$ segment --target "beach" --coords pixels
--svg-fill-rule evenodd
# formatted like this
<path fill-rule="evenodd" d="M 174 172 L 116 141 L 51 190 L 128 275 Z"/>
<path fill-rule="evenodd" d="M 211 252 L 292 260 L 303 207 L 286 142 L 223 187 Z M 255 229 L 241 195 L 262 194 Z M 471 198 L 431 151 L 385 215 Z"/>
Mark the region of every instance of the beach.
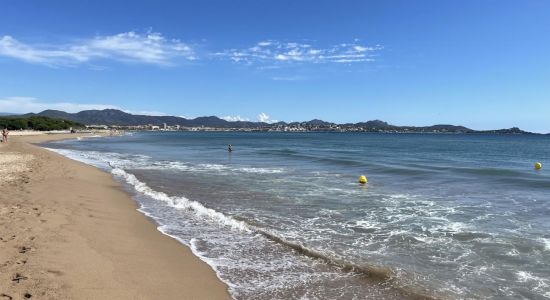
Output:
<path fill-rule="evenodd" d="M 85 136 L 61 134 L 13 137 L 8 144 L 0 144 L 0 175 L 2 182 L 0 221 L 0 297 L 25 300 L 25 294 L 34 299 L 256 299 L 406 299 L 523 298 L 537 299 L 549 296 L 548 263 L 550 252 L 548 205 L 549 173 L 533 169 L 532 160 L 548 161 L 549 137 L 542 136 L 315 133 L 171 132 L 130 132 L 114 136 L 93 132 Z M 366 175 L 368 184 L 358 184 L 358 175 Z M 227 144 L 233 144 L 233 152 L 227 153 Z"/>
<path fill-rule="evenodd" d="M 138 205 L 139 211 L 155 221 L 160 231 L 189 247 L 196 256 L 210 265 L 220 279 L 227 284 L 233 299 L 416 299 L 432 298 L 441 299 L 488 298 L 509 299 L 520 296 L 531 299 L 547 297 L 550 285 L 548 267 L 550 248 L 548 209 L 549 173 L 533 168 L 533 161 L 548 161 L 549 137 L 532 135 L 356 134 L 352 133 L 198 132 L 130 132 L 122 136 L 65 140 L 40 145 L 51 151 L 109 172 Z M 368 183 L 362 186 L 358 181 L 360 174 L 368 177 Z M 228 154 L 227 144 L 233 145 L 233 151 Z"/>
<path fill-rule="evenodd" d="M 109 174 L 89 165 L 74 161 L 32 144 L 59 139 L 75 139 L 78 135 L 58 134 L 10 137 L 10 142 L 0 146 L 0 175 L 2 179 L 0 198 L 0 299 L 230 299 L 226 285 L 219 280 L 212 269 L 198 258 L 185 246 L 173 239 L 160 233 L 153 222 L 136 210 L 136 203 Z"/>

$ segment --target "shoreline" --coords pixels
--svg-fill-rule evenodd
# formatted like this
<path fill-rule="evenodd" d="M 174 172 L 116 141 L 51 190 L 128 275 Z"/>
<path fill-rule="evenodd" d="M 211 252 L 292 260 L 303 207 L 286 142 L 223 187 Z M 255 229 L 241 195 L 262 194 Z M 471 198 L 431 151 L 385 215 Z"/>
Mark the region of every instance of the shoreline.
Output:
<path fill-rule="evenodd" d="M 227 286 L 218 278 L 213 269 L 198 257 L 187 247 L 171 237 L 160 232 L 154 222 L 137 210 L 138 205 L 111 175 L 94 167 L 75 161 L 32 144 L 55 140 L 90 136 L 86 134 L 42 135 L 11 137 L 9 143 L 0 145 L 1 175 L 9 174 L 10 180 L 1 182 L 0 207 L 0 225 L 4 229 L 0 234 L 0 295 L 7 298 L 22 299 L 28 296 L 41 299 L 231 299 Z"/>

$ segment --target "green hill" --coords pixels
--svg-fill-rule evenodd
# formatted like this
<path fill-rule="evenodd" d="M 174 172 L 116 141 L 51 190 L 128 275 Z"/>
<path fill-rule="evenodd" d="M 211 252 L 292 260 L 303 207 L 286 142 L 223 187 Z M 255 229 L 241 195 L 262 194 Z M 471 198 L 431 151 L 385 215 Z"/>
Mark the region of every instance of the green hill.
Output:
<path fill-rule="evenodd" d="M 66 130 L 71 128 L 75 129 L 84 127 L 85 126 L 77 122 L 61 119 L 53 118 L 42 116 L 35 116 L 23 117 L 14 116 L 10 117 L 0 117 L 0 129 L 6 128 L 9 130 L 37 130 L 41 131 L 58 130 Z"/>

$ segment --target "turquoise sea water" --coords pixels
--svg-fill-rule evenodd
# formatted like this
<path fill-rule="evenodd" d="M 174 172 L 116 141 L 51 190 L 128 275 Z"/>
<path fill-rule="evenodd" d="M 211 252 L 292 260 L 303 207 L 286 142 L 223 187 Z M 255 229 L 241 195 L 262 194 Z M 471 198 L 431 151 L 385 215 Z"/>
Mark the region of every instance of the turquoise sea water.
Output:
<path fill-rule="evenodd" d="M 397 299 L 423 295 L 446 298 L 550 299 L 550 136 L 520 135 L 442 135 L 420 134 L 171 132 L 143 132 L 120 137 L 94 138 L 48 143 L 43 146 L 67 156 L 105 169 L 124 185 L 140 205 L 140 210 L 156 221 L 161 231 L 178 239 L 214 268 L 221 279 L 227 283 L 235 299 Z M 357 184 L 358 175 L 366 175 L 369 181 L 367 187 Z M 548 167 L 536 172 L 533 166 L 538 160 Z M 228 154 L 226 144 L 232 144 L 234 151 Z"/>

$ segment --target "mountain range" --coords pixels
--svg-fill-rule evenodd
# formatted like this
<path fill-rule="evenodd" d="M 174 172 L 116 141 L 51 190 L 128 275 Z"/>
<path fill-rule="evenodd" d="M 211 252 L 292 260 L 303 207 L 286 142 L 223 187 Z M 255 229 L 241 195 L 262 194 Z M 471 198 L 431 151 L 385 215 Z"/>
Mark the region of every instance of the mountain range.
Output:
<path fill-rule="evenodd" d="M 404 132 L 437 132 L 460 133 L 483 133 L 526 134 L 531 132 L 523 131 L 516 127 L 508 129 L 478 131 L 463 126 L 449 125 L 438 125 L 418 127 L 414 126 L 398 126 L 389 124 L 383 121 L 377 120 L 355 123 L 337 124 L 316 119 L 304 122 L 294 122 L 290 123 L 282 122 L 273 123 L 242 121 L 228 121 L 215 116 L 208 116 L 191 119 L 173 116 L 162 116 L 136 115 L 114 109 L 106 109 L 102 110 L 87 110 L 76 113 L 68 113 L 63 111 L 53 110 L 46 110 L 36 114 L 30 113 L 18 116 L 27 117 L 36 115 L 68 120 L 88 125 L 111 125 L 126 126 L 149 125 L 161 125 L 165 123 L 169 126 L 179 125 L 185 127 L 197 127 L 234 128 L 274 128 L 284 126 L 299 126 L 311 130 L 328 130 L 337 126 L 341 129 L 347 129 L 349 130 L 361 128 L 361 131 L 381 131 Z"/>
<path fill-rule="evenodd" d="M 105 109 L 103 110 L 86 110 L 75 113 L 68 113 L 63 111 L 53 110 L 46 110 L 36 114 L 32 113 L 20 115 L 26 117 L 36 115 L 69 120 L 81 123 L 87 125 L 115 125 L 124 126 L 149 125 L 161 125 L 165 123 L 169 126 L 177 125 L 189 127 L 205 126 L 209 127 L 228 128 L 249 128 L 270 125 L 266 123 L 241 121 L 230 122 L 215 116 L 200 117 L 193 119 L 189 119 L 173 116 L 162 116 L 136 115 L 113 109 Z"/>

